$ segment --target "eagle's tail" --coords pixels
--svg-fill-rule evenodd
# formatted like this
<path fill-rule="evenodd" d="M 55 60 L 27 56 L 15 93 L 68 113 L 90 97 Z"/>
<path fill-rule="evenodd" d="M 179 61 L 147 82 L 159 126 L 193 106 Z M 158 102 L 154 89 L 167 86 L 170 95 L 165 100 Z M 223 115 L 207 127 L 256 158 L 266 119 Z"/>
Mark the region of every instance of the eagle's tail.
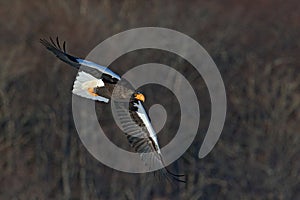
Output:
<path fill-rule="evenodd" d="M 102 102 L 108 103 L 109 101 L 109 99 L 102 96 L 95 90 L 98 88 L 104 87 L 104 81 L 103 83 L 102 79 L 98 79 L 87 73 L 82 71 L 81 70 L 78 74 L 74 83 L 72 93 L 79 96 L 89 99 Z"/>

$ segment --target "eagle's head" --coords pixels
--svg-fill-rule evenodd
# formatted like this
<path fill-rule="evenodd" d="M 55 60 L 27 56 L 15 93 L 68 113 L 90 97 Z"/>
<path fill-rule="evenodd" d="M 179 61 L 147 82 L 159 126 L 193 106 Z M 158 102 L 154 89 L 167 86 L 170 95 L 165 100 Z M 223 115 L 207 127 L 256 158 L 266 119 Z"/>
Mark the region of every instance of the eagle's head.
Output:
<path fill-rule="evenodd" d="M 133 96 L 132 96 L 135 101 L 140 101 L 144 102 L 145 101 L 145 97 L 142 93 L 138 92 L 133 93 Z"/>

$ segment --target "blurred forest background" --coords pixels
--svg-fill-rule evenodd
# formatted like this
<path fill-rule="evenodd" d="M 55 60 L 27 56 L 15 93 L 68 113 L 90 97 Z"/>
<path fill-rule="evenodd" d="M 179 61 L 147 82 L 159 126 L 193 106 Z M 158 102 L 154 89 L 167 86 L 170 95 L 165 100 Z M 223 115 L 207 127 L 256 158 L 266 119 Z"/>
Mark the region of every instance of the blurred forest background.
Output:
<path fill-rule="evenodd" d="M 239 0 L 209 1 L 149 1 L 142 3 L 138 1 L 54 0 L 37 1 L 33 0 L 1 0 L 0 5 L 0 135 L 0 199 L 174 199 L 300 199 L 300 111 L 300 62 L 299 58 L 300 46 L 300 3 L 296 0 L 263 0 L 243 1 Z M 58 60 L 41 46 L 38 39 L 58 36 L 67 42 L 67 48 L 70 53 L 84 58 L 96 45 L 108 37 L 125 30 L 143 26 L 156 26 L 174 29 L 190 36 L 200 43 L 212 57 L 219 68 L 225 83 L 228 101 L 228 109 L 225 126 L 220 139 L 211 153 L 202 160 L 198 159 L 197 154 L 208 126 L 210 115 L 210 100 L 203 80 L 195 79 L 188 63 L 175 55 L 153 50 L 144 50 L 131 53 L 122 57 L 112 64 L 111 68 L 121 74 L 131 67 L 148 62 L 157 62 L 167 64 L 182 72 L 191 83 L 198 94 L 201 112 L 201 119 L 199 132 L 195 141 L 186 153 L 169 168 L 174 171 L 188 175 L 188 184 L 180 184 L 175 188 L 157 181 L 145 181 L 152 174 L 128 174 L 114 170 L 102 164 L 91 156 L 81 142 L 76 131 L 72 117 L 72 98 L 71 91 L 76 71 Z M 153 96 L 159 101 L 159 97 L 154 93 L 146 96 Z M 162 139 L 162 143 L 166 143 L 170 138 Z M 118 133 L 111 138 L 120 138 Z"/>

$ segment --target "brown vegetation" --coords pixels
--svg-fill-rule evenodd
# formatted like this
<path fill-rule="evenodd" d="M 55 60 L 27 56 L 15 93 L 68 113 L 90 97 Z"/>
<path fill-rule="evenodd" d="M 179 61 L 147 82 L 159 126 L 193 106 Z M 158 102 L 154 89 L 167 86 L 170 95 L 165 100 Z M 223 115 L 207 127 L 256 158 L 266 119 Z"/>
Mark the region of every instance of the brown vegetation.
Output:
<path fill-rule="evenodd" d="M 300 85 L 299 61 L 300 33 L 300 3 L 296 0 L 283 1 L 275 0 L 239 1 L 235 0 L 217 1 L 149 1 L 142 4 L 137 1 L 105 1 L 71 0 L 66 1 L 2 0 L 0 4 L 0 61 L 0 199 L 300 199 L 300 137 L 299 133 Z M 211 153 L 201 161 L 196 157 L 210 118 L 210 104 L 208 95 L 202 80 L 193 80 L 192 73 L 184 70 L 189 64 L 173 55 L 163 52 L 148 51 L 134 52 L 112 64 L 115 70 L 121 63 L 128 66 L 151 62 L 165 63 L 185 72 L 198 93 L 202 115 L 200 129 L 196 140 L 183 157 L 170 167 L 189 175 L 187 185 L 179 184 L 176 190 L 168 185 L 153 181 L 145 182 L 147 175 L 128 174 L 111 169 L 100 163 L 90 155 L 81 143 L 73 123 L 71 105 L 71 89 L 76 71 L 59 61 L 39 44 L 39 39 L 56 35 L 67 41 L 68 51 L 83 58 L 97 44 L 112 35 L 125 30 L 142 26 L 158 26 L 178 30 L 192 37 L 205 47 L 217 64 L 224 80 L 228 99 L 228 110 L 226 122 L 221 138 Z"/>

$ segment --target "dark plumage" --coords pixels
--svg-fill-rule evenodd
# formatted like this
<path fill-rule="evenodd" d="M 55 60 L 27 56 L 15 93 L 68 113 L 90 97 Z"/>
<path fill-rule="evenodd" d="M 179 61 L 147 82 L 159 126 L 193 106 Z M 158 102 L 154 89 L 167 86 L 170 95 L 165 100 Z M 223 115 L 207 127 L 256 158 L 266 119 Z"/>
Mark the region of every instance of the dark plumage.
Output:
<path fill-rule="evenodd" d="M 40 41 L 45 47 L 61 60 L 70 65 L 80 70 L 74 84 L 72 92 L 75 94 L 85 98 L 107 103 L 110 101 L 114 104 L 118 117 L 129 143 L 133 149 L 141 155 L 141 158 L 145 163 L 150 168 L 156 165 L 162 168 L 160 171 L 169 180 L 176 180 L 180 182 L 186 182 L 183 180 L 179 179 L 180 175 L 173 174 L 165 167 L 156 135 L 153 129 L 147 113 L 144 108 L 142 103 L 145 99 L 143 95 L 135 90 L 129 83 L 118 75 L 107 68 L 98 64 L 72 56 L 66 53 L 65 46 L 65 42 L 63 43 L 62 48 L 57 37 L 56 40 L 56 44 L 50 37 L 50 42 L 46 40 L 42 39 Z"/>
<path fill-rule="evenodd" d="M 65 44 L 66 46 L 65 40 L 63 43 L 63 49 L 61 49 L 60 44 L 57 36 L 56 40 L 56 44 L 50 36 L 50 42 L 44 39 L 40 39 L 40 41 L 43 45 L 60 59 L 66 63 L 78 69 L 79 69 L 80 65 L 76 60 L 76 57 L 70 55 L 66 53 Z"/>

